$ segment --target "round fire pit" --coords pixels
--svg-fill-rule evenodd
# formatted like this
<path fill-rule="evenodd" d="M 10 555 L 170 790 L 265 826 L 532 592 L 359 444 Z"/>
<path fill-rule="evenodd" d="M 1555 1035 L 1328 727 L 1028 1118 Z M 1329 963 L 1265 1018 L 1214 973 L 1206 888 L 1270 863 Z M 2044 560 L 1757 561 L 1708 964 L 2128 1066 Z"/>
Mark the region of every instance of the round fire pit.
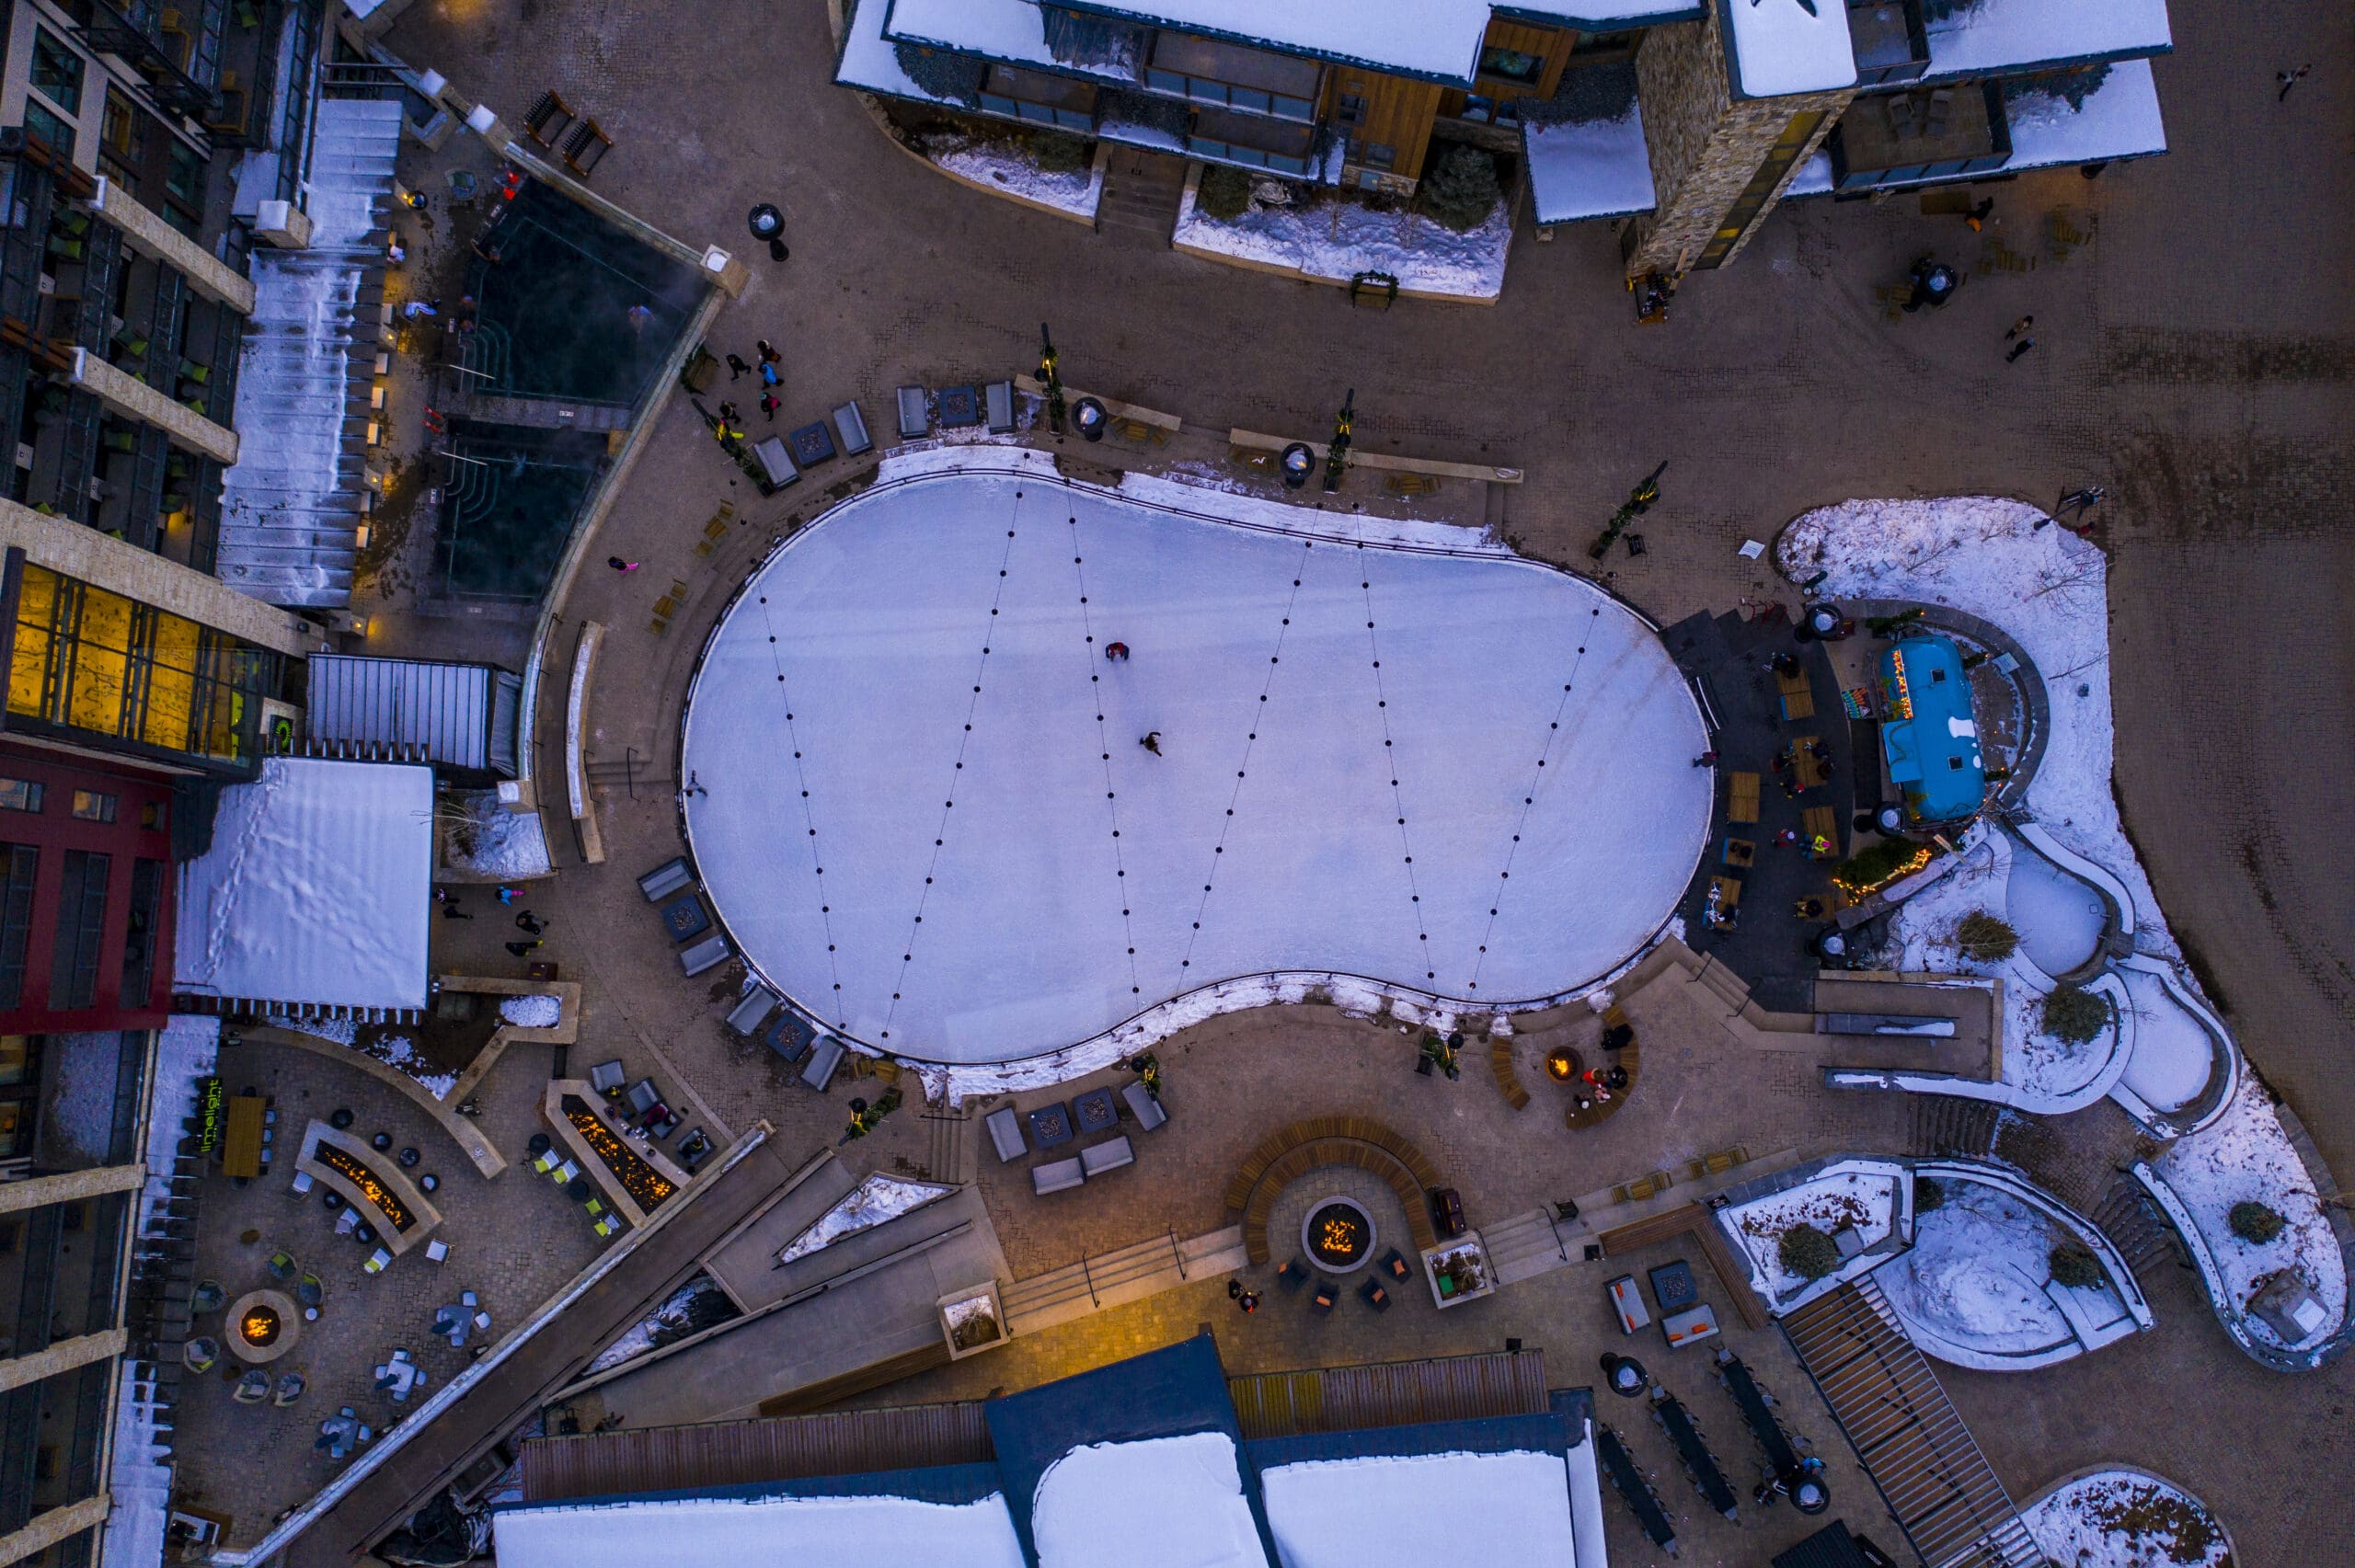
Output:
<path fill-rule="evenodd" d="M 1557 1083 L 1568 1083 L 1580 1073 L 1582 1067 L 1581 1059 L 1577 1051 L 1568 1046 L 1558 1046 L 1549 1051 L 1545 1059 L 1545 1066 L 1549 1078 Z"/>
<path fill-rule="evenodd" d="M 233 1304 L 224 1321 L 223 1336 L 232 1353 L 241 1361 L 257 1365 L 273 1361 L 292 1349 L 300 1337 L 304 1319 L 301 1310 L 292 1299 L 277 1290 L 264 1288 L 247 1293 Z"/>
<path fill-rule="evenodd" d="M 1372 1257 L 1376 1233 L 1372 1217 L 1363 1207 L 1350 1198 L 1335 1196 L 1315 1206 L 1304 1219 L 1301 1235 L 1304 1252 L 1315 1265 L 1334 1273 L 1347 1273 L 1363 1265 Z"/>

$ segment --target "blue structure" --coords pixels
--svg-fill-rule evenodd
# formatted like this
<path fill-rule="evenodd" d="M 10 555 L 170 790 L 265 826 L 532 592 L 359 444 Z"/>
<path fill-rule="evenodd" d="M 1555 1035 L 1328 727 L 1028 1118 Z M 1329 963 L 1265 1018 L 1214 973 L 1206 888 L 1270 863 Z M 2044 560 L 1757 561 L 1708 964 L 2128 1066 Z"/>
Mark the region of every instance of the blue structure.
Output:
<path fill-rule="evenodd" d="M 1897 641 L 1881 657 L 1878 678 L 1883 713 L 1882 745 L 1890 780 L 1899 789 L 1908 820 L 1925 824 L 1956 821 L 1976 815 L 1982 804 L 1986 779 L 1969 680 L 1958 647 L 1944 635 L 1918 635 Z"/>

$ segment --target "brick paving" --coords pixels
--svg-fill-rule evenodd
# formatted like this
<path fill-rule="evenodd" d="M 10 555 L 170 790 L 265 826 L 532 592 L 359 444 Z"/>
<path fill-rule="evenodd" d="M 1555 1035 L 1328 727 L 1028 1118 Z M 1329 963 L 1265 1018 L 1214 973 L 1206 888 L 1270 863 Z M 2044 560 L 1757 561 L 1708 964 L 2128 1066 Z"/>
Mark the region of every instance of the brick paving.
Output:
<path fill-rule="evenodd" d="M 1585 544 L 1636 477 L 1669 458 L 1645 557 L 1611 562 L 1612 584 L 1663 623 L 1776 589 L 1733 551 L 1805 508 L 1853 496 L 1995 492 L 2042 502 L 2080 483 L 2108 484 L 2120 798 L 2170 918 L 2261 1070 L 2298 1108 L 2338 1168 L 2355 1172 L 2355 1085 L 2339 1047 L 2355 1014 L 2355 886 L 2294 847 L 2355 807 L 2355 760 L 2308 738 L 2355 730 L 2342 587 L 2348 578 L 2349 208 L 2340 198 L 2347 81 L 2326 74 L 2277 106 L 2270 74 L 2289 60 L 2329 57 L 2344 18 L 2315 0 L 2274 8 L 2260 29 L 2221 7 L 2175 6 L 2178 53 L 2156 66 L 2177 153 L 2086 182 L 2065 171 L 1997 185 L 1997 240 L 2039 259 L 2033 271 L 1977 274 L 1938 316 L 1888 323 L 1872 292 L 1930 248 L 1971 270 L 1987 243 L 1903 201 L 1786 207 L 1730 271 L 1692 280 L 1666 329 L 1632 330 L 1608 228 L 1580 226 L 1544 248 L 1521 235 L 1499 306 L 1352 314 L 1336 292 L 1255 278 L 1032 214 L 945 181 L 890 146 L 851 97 L 831 88 L 823 6 L 706 0 L 694 25 L 621 0 L 419 0 L 390 42 L 510 119 L 552 85 L 617 137 L 597 189 L 679 236 L 745 249 L 742 212 L 759 199 L 785 205 L 792 261 L 755 258 L 752 290 L 719 317 L 721 347 L 765 335 L 786 349 L 789 418 L 854 396 L 884 429 L 891 387 L 1027 370 L 1039 318 L 1051 315 L 1073 383 L 1183 415 L 1190 426 L 1321 434 L 1343 385 L 1357 386 L 1361 446 L 1522 465 L 1501 527 L 1529 553 L 1583 567 Z M 1316 1008 L 1215 1021 L 1165 1047 L 1175 1120 L 1140 1143 L 1140 1165 L 1046 1208 L 984 1150 L 982 1182 L 1018 1270 L 1209 1222 L 1231 1160 L 1283 1118 L 1352 1109 L 1393 1119 L 1459 1179 L 1477 1220 L 1720 1147 L 1905 1147 L 1913 1117 L 1900 1101 L 1821 1094 L 1801 1055 L 1734 1059 L 1702 1019 L 1648 1019 L 1645 1090 L 1620 1117 L 1572 1140 L 1536 1106 L 1512 1116 L 1476 1062 L 1457 1085 L 1412 1077 L 1404 1042 Z M 674 398 L 609 526 L 613 548 L 649 563 L 630 580 L 592 570 L 563 612 L 615 625 L 592 714 L 601 763 L 635 754 L 638 797 L 606 792 L 607 866 L 569 869 L 536 903 L 557 919 L 545 953 L 588 987 L 579 1062 L 609 1057 L 693 1089 L 700 1114 L 733 1127 L 766 1116 L 788 1151 L 833 1139 L 848 1090 L 821 1099 L 720 1036 L 724 973 L 684 983 L 628 877 L 676 852 L 671 774 L 680 704 L 699 637 L 775 524 L 822 506 L 816 484 L 755 505 Z M 2355 1522 L 2348 1491 L 2305 1484 L 2355 1462 L 2344 1411 L 2354 1370 L 2285 1379 L 2240 1357 L 2191 1291 L 2151 1282 L 2160 1328 L 2095 1359 L 2028 1377 L 1945 1376 L 2015 1494 L 2105 1459 L 2159 1469 L 2215 1504 L 2253 1563 L 2324 1559 Z M 1212 1319 L 1236 1367 L 1410 1354 L 1522 1333 L 1580 1381 L 1604 1331 L 1593 1271 L 1574 1268 L 1453 1313 L 1312 1325 L 1267 1310 L 1245 1324 L 1207 1284 L 1018 1343 L 885 1396 L 1022 1383 L 1165 1341 Z M 856 1168 L 915 1168 L 930 1157 L 926 1125 L 910 1108 L 851 1151 Z M 715 560 L 691 555 L 695 528 L 725 498 L 748 517 Z M 1672 1376 L 1726 1450 L 1747 1442 L 1681 1365 Z M 646 632 L 649 600 L 674 575 L 692 593 L 667 637 Z M 2063 260 L 2040 243 L 2053 211 L 2099 237 Z M 1782 1535 L 1731 1533 L 1697 1560 L 1753 1562 Z M 2005 366 L 2002 328 L 2025 312 L 2039 316 L 2039 351 Z M 487 926 L 437 932 L 514 973 Z M 1740 1345 L 1773 1382 L 1777 1377 L 1765 1333 Z M 534 1076 L 513 1052 L 493 1082 Z"/>

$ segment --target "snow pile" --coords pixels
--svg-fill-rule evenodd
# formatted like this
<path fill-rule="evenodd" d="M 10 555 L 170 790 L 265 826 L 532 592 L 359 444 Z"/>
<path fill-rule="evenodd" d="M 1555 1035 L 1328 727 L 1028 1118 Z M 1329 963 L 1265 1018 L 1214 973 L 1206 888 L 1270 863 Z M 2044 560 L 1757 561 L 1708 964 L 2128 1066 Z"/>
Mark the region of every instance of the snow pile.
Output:
<path fill-rule="evenodd" d="M 561 1019 L 562 1002 L 559 997 L 548 993 L 507 997 L 500 1002 L 500 1016 L 503 1023 L 520 1027 L 545 1028 L 556 1026 Z"/>
<path fill-rule="evenodd" d="M 719 1292 L 719 1287 L 706 1275 L 699 1273 L 598 1356 L 586 1369 L 585 1376 L 604 1372 L 653 1351 L 658 1337 L 666 1342 L 684 1335 L 691 1329 L 691 1317 L 699 1298 Z"/>
<path fill-rule="evenodd" d="M 1544 224 L 1649 212 L 1657 200 L 1640 106 L 1631 101 L 1624 113 L 1614 119 L 1528 125 L 1525 139 L 1535 222 Z"/>
<path fill-rule="evenodd" d="M 2013 138 L 2014 156 L 2007 167 L 2029 167 L 2131 157 L 2166 151 L 2164 123 L 2150 61 L 2136 60 L 2113 63 L 2103 81 L 2084 97 L 2076 109 L 2056 92 L 2027 92 L 2008 99 L 2005 115 Z"/>
<path fill-rule="evenodd" d="M 2263 1086 L 2251 1075 L 2244 1078 L 2229 1107 L 2213 1124 L 2177 1142 L 2153 1163 L 2153 1169 L 2188 1209 L 2221 1272 L 2223 1292 L 2244 1311 L 2240 1321 L 2249 1333 L 2267 1343 L 2283 1344 L 2265 1322 L 2245 1310 L 2265 1277 L 2285 1268 L 2293 1269 L 2310 1284 L 2328 1315 L 2322 1328 L 2286 1348 L 2308 1348 L 2336 1331 L 2347 1314 L 2348 1290 L 2345 1258 L 2306 1172 L 2268 1100 Z M 2234 1205 L 2245 1201 L 2261 1202 L 2282 1215 L 2286 1224 L 2270 1242 L 2252 1243 L 2232 1232 L 2229 1218 Z"/>
<path fill-rule="evenodd" d="M 1720 1219 L 1738 1234 L 1756 1273 L 1765 1281 L 1769 1300 L 1778 1301 L 1818 1282 L 1786 1271 L 1780 1260 L 1780 1240 L 1785 1231 L 1807 1224 L 1830 1234 L 1853 1226 L 1867 1252 L 1893 1235 L 1898 1207 L 1898 1176 L 1851 1165 L 1834 1167 L 1800 1185 L 1726 1209 Z"/>
<path fill-rule="evenodd" d="M 1936 1209 L 1916 1212 L 1913 1248 L 1873 1275 L 1908 1330 L 1918 1324 L 1940 1340 L 1994 1355 L 2025 1355 L 2070 1341 L 2074 1330 L 2045 1291 L 2051 1248 L 2058 1239 L 2045 1215 L 1996 1188 L 1940 1173 L 1946 1201 Z M 1923 1347 L 1937 1355 L 1936 1343 Z"/>
<path fill-rule="evenodd" d="M 1526 1450 L 1492 1453 L 1453 1452 L 1412 1456 L 1378 1456 L 1284 1464 L 1260 1472 L 1265 1510 L 1283 1568 L 1362 1568 L 1370 1562 L 1424 1563 L 1458 1562 L 1570 1564 L 1576 1557 L 1564 1460 L 1549 1453 Z"/>
<path fill-rule="evenodd" d="M 1481 224 L 1461 235 L 1405 208 L 1384 212 L 1348 195 L 1329 194 L 1306 206 L 1269 207 L 1256 203 L 1231 222 L 1214 219 L 1200 212 L 1190 185 L 1182 200 L 1172 243 L 1178 248 L 1207 251 L 1293 270 L 1312 279 L 1345 282 L 1360 272 L 1381 272 L 1396 277 L 1402 290 L 1489 301 L 1500 294 L 1512 226 L 1511 203 L 1501 201 Z"/>
<path fill-rule="evenodd" d="M 1037 1485 L 1031 1520 L 1039 1568 L 1099 1568 L 1109 1562 L 1127 1568 L 1266 1568 L 1267 1561 L 1241 1482 L 1235 1444 L 1225 1434 L 1213 1431 L 1178 1436 L 1086 1445 L 1068 1451 L 1048 1467 Z"/>
<path fill-rule="evenodd" d="M 2088 1474 L 2064 1483 L 2021 1514 L 2037 1544 L 2058 1568 L 2225 1568 L 2234 1556 L 2223 1529 L 2200 1502 L 2168 1482 L 2138 1471 L 2114 1470 Z"/>
<path fill-rule="evenodd" d="M 2172 42 L 2165 0 L 2101 0 L 2097 4 L 2051 5 L 2051 0 L 1971 0 L 1926 23 L 1931 75 L 1976 74 L 2048 62 L 2089 60 L 2142 50 L 2165 51 Z"/>
<path fill-rule="evenodd" d="M 416 1081 L 438 1100 L 446 1096 L 454 1086 L 456 1075 L 438 1070 L 417 1049 L 413 1041 L 407 1036 L 385 1034 L 369 1042 L 355 1044 L 354 1048 L 391 1067 Z"/>
<path fill-rule="evenodd" d="M 497 790 L 453 792 L 451 798 L 460 810 L 444 839 L 444 864 L 452 869 L 472 873 L 486 879 L 529 879 L 551 875 L 551 862 L 541 818 L 536 810 L 510 811 L 500 803 Z"/>
<path fill-rule="evenodd" d="M 926 147 L 927 160 L 971 182 L 1093 220 L 1102 192 L 1104 166 L 1100 161 L 1074 171 L 1046 171 L 1005 143 L 961 138 L 944 144 Z"/>
<path fill-rule="evenodd" d="M 1730 27 L 1730 48 L 1741 93 L 1752 98 L 1832 90 L 1855 85 L 1857 77 L 1845 4 L 1803 4 L 1801 0 L 1755 0 L 1726 6 L 1723 14 Z"/>
<path fill-rule="evenodd" d="M 117 1087 L 125 1037 L 121 1032 L 59 1034 L 49 1036 L 43 1051 L 54 1076 L 54 1092 L 43 1108 L 38 1124 L 44 1139 L 63 1145 L 57 1152 L 73 1159 L 44 1158 L 43 1164 L 106 1163 L 109 1162 Z"/>
<path fill-rule="evenodd" d="M 1514 553 L 1484 528 L 1436 521 L 1390 517 L 1348 511 L 1311 511 L 1298 505 L 1270 498 L 1218 465 L 1183 460 L 1170 465 L 1166 476 L 1132 472 L 1123 475 L 1119 491 L 1122 497 L 1192 513 L 1213 512 L 1220 521 L 1351 544 L 1382 544 L 1450 553 L 1511 558 Z"/>
<path fill-rule="evenodd" d="M 955 1191 L 954 1186 L 906 1181 L 877 1173 L 869 1175 L 777 1253 L 778 1265 L 787 1264 L 847 1237 L 908 1214 Z"/>
<path fill-rule="evenodd" d="M 2215 1068 L 2214 1043 L 2204 1024 L 2175 999 L 2161 977 L 2144 970 L 2121 967 L 2117 972 L 2127 987 L 2134 1024 L 2134 1052 L 2121 1082 L 2155 1111 L 2173 1111 L 2191 1103 L 2205 1089 Z"/>

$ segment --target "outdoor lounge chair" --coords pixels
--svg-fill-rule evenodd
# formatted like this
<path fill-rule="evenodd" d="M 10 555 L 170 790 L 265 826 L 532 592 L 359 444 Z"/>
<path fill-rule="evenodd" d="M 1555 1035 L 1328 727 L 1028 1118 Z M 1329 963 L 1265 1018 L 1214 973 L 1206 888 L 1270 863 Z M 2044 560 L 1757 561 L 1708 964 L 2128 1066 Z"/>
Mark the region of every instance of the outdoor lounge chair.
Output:
<path fill-rule="evenodd" d="M 871 450 L 873 443 L 856 402 L 849 402 L 833 407 L 832 415 L 844 457 L 856 456 Z"/>
<path fill-rule="evenodd" d="M 992 1112 L 983 1119 L 998 1158 L 1002 1163 L 1014 1162 L 1027 1152 L 1027 1146 L 1020 1131 L 1019 1118 L 1012 1107 L 1006 1106 Z"/>
<path fill-rule="evenodd" d="M 630 1087 L 626 1096 L 626 1102 L 632 1116 L 643 1116 L 661 1103 L 661 1094 L 650 1077 L 643 1077 Z"/>
<path fill-rule="evenodd" d="M 578 176 L 584 179 L 590 177 L 603 156 L 614 146 L 614 139 L 602 130 L 592 116 L 580 120 L 562 143 L 561 153 L 566 165 Z"/>
<path fill-rule="evenodd" d="M 1142 1131 L 1153 1131 L 1168 1120 L 1167 1113 L 1159 1101 L 1139 1082 L 1123 1086 L 1121 1097 L 1138 1122 Z"/>
<path fill-rule="evenodd" d="M 1041 1164 L 1032 1168 L 1034 1193 L 1042 1196 L 1081 1186 L 1087 1177 L 1082 1159 L 1074 1158 Z"/>
<path fill-rule="evenodd" d="M 660 904 L 683 889 L 692 887 L 696 880 L 684 857 L 680 855 L 639 877 L 638 883 L 647 902 Z"/>
<path fill-rule="evenodd" d="M 1310 1276 L 1309 1269 L 1299 1259 L 1292 1259 L 1281 1265 L 1277 1273 L 1278 1282 L 1288 1289 L 1296 1289 L 1307 1282 Z"/>
<path fill-rule="evenodd" d="M 1093 1177 L 1134 1163 L 1133 1150 L 1126 1135 L 1120 1135 L 1086 1148 L 1081 1151 L 1080 1160 L 1087 1176 Z"/>
<path fill-rule="evenodd" d="M 746 993 L 726 1018 L 726 1026 L 732 1034 L 748 1038 L 756 1035 L 779 999 L 764 986 L 756 985 Z"/>
<path fill-rule="evenodd" d="M 929 430 L 925 389 L 918 385 L 898 387 L 895 392 L 898 432 L 902 441 L 922 438 Z"/>
<path fill-rule="evenodd" d="M 592 1069 L 588 1081 L 592 1088 L 601 1093 L 619 1088 L 625 1081 L 626 1075 L 622 1062 L 616 1059 L 597 1065 Z"/>
<path fill-rule="evenodd" d="M 819 1093 L 825 1093 L 845 1053 L 845 1048 L 839 1039 L 830 1036 L 817 1044 L 802 1074 L 802 1081 Z"/>
<path fill-rule="evenodd" d="M 679 952 L 678 956 L 685 976 L 691 978 L 715 967 L 728 960 L 734 952 L 724 935 L 716 933 Z"/>
<path fill-rule="evenodd" d="M 1330 1313 L 1338 1299 L 1338 1288 L 1331 1280 L 1318 1277 L 1311 1299 L 1311 1305 L 1318 1313 Z"/>
<path fill-rule="evenodd" d="M 543 148 L 553 148 L 558 137 L 569 129 L 576 116 L 569 105 L 553 88 L 544 92 L 533 105 L 524 120 L 525 132 Z"/>

